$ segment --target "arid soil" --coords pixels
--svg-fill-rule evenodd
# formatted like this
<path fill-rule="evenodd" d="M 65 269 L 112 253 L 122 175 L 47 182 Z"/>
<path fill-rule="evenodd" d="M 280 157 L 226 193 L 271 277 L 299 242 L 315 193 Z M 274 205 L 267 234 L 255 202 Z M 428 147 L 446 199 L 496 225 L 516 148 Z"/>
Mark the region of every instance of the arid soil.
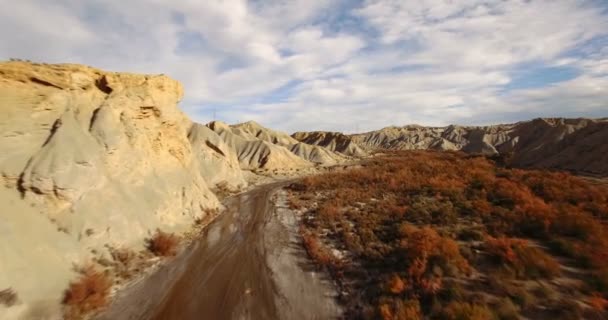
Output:
<path fill-rule="evenodd" d="M 225 212 L 205 230 L 200 239 L 184 252 L 146 279 L 125 290 L 99 319 L 318 319 L 336 318 L 341 311 L 335 302 L 332 285 L 323 274 L 316 273 L 300 244 L 293 212 L 286 208 L 284 191 L 280 191 L 274 196 L 277 206 L 270 199 L 284 183 L 275 183 L 258 188 L 227 199 Z"/>

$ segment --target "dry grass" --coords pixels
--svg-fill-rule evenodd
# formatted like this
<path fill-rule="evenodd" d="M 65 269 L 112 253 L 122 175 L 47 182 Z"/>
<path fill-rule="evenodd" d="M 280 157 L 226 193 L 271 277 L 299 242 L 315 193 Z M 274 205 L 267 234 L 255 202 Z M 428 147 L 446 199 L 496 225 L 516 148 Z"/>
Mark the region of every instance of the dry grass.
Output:
<path fill-rule="evenodd" d="M 92 266 L 87 266 L 81 271 L 81 275 L 79 279 L 71 283 L 64 296 L 63 302 L 66 307 L 66 311 L 65 315 L 67 319 L 78 319 L 89 313 L 100 309 L 106 306 L 108 302 L 108 297 L 112 284 L 112 280 L 106 273 L 98 271 Z"/>
<path fill-rule="evenodd" d="M 166 257 L 172 256 L 176 255 L 178 246 L 180 242 L 180 237 L 173 234 L 167 233 L 160 230 L 157 230 L 155 234 L 151 238 L 147 240 L 147 247 L 150 252 L 157 256 Z"/>

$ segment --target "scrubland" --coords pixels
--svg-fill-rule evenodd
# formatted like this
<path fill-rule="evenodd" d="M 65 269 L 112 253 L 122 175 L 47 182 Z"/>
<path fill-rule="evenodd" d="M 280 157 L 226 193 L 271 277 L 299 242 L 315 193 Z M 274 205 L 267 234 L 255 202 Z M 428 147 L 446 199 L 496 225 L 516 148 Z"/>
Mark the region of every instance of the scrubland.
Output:
<path fill-rule="evenodd" d="M 451 152 L 410 151 L 388 153 L 365 161 L 360 168 L 308 177 L 290 186 L 290 205 L 300 216 L 302 241 L 308 253 L 321 269 L 329 271 L 339 288 L 348 319 L 517 319 L 522 316 L 532 319 L 604 319 L 608 317 L 608 187 L 599 180 L 592 181 L 563 172 L 515 169 L 502 166 L 502 160 Z"/>

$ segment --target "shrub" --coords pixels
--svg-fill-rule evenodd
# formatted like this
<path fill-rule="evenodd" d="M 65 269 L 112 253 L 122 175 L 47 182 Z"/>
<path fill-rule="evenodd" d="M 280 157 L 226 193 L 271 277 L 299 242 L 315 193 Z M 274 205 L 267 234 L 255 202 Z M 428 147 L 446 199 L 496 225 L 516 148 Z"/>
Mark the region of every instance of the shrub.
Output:
<path fill-rule="evenodd" d="M 588 298 L 588 303 L 594 310 L 601 311 L 608 310 L 608 300 L 603 297 L 600 293 L 595 293 Z"/>
<path fill-rule="evenodd" d="M 338 262 L 331 252 L 326 248 L 312 232 L 302 227 L 300 229 L 300 233 L 305 248 L 308 254 L 314 261 L 323 266 L 336 266 Z"/>
<path fill-rule="evenodd" d="M 495 307 L 495 311 L 498 319 L 503 320 L 515 320 L 519 319 L 519 313 L 518 309 L 509 298 L 502 298 L 499 302 Z"/>
<path fill-rule="evenodd" d="M 608 217 L 608 188 L 562 173 L 539 170 L 523 170 L 497 167 L 495 163 L 481 156 L 470 156 L 456 152 L 411 151 L 398 152 L 387 151 L 356 168 L 307 177 L 289 189 L 302 201 L 304 194 L 315 197 L 305 199 L 318 204 L 318 210 L 310 210 L 303 221 L 315 235 L 304 235 L 304 243 L 310 256 L 326 265 L 332 263 L 334 257 L 323 244 L 330 243 L 349 252 L 341 261 L 343 280 L 335 279 L 354 301 L 347 306 L 348 318 L 382 317 L 378 313 L 381 308 L 385 317 L 396 317 L 396 301 L 403 298 L 418 300 L 425 317 L 441 315 L 442 305 L 454 301 L 469 301 L 467 308 L 476 310 L 485 305 L 484 301 L 474 299 L 475 290 L 481 298 L 486 293 L 508 297 L 528 313 L 536 313 L 536 305 L 547 305 L 548 297 L 535 297 L 530 293 L 531 286 L 508 287 L 514 280 L 502 277 L 502 286 L 494 288 L 486 282 L 463 281 L 473 270 L 470 263 L 483 275 L 496 268 L 519 279 L 553 278 L 560 273 L 560 265 L 541 248 L 526 241 L 533 241 L 550 246 L 553 253 L 571 257 L 583 270 L 590 289 L 608 296 L 608 226 L 604 223 Z M 567 284 L 561 291 L 574 295 L 586 294 L 580 286 Z M 464 288 L 455 288 L 457 282 L 472 284 Z M 502 302 L 505 310 L 511 307 L 506 300 Z M 486 235 L 498 237 L 488 241 Z"/>
<path fill-rule="evenodd" d="M 401 238 L 401 247 L 405 250 L 405 254 L 412 262 L 410 269 L 410 274 L 418 277 L 422 275 L 428 267 L 434 267 L 427 262 L 431 261 L 437 263 L 437 266 L 445 270 L 449 270 L 453 268 L 458 271 L 464 273 L 470 272 L 470 267 L 467 261 L 460 253 L 458 245 L 454 240 L 441 236 L 433 229 L 429 227 L 419 228 L 409 224 L 403 224 L 400 228 Z"/>
<path fill-rule="evenodd" d="M 5 305 L 6 307 L 10 307 L 18 303 L 18 297 L 16 292 L 11 288 L 6 288 L 8 289 L 0 290 L 0 305 Z"/>
<path fill-rule="evenodd" d="M 400 294 L 405 291 L 407 287 L 406 283 L 399 275 L 395 274 L 389 279 L 389 280 L 387 284 L 387 288 L 390 293 L 395 294 Z"/>
<path fill-rule="evenodd" d="M 536 247 L 529 246 L 527 241 L 519 239 L 502 237 L 498 238 L 488 237 L 485 244 L 485 248 L 487 252 L 497 265 L 506 267 L 515 273 L 517 277 L 529 279 L 544 278 L 552 278 L 556 276 L 560 273 L 560 264 L 540 249 Z"/>
<path fill-rule="evenodd" d="M 415 320 L 422 319 L 422 315 L 420 305 L 418 300 L 407 300 L 395 299 L 390 301 L 382 302 L 379 307 L 379 312 L 381 319 L 386 320 Z"/>
<path fill-rule="evenodd" d="M 63 302 L 66 307 L 66 317 L 71 319 L 80 317 L 86 314 L 104 307 L 108 302 L 108 296 L 112 284 L 112 280 L 106 273 L 98 271 L 92 266 L 87 266 L 81 271 L 81 275 L 79 279 L 71 283 L 64 296 Z"/>
<path fill-rule="evenodd" d="M 177 252 L 177 248 L 180 241 L 179 237 L 173 234 L 166 233 L 160 230 L 157 230 L 155 235 L 151 238 L 147 240 L 147 246 L 148 250 L 157 256 L 166 257 L 170 256 L 174 256 Z"/>
<path fill-rule="evenodd" d="M 442 313 L 442 319 L 451 320 L 493 320 L 494 316 L 490 309 L 487 306 L 468 303 L 458 302 L 452 302 L 447 306 L 445 307 Z"/>

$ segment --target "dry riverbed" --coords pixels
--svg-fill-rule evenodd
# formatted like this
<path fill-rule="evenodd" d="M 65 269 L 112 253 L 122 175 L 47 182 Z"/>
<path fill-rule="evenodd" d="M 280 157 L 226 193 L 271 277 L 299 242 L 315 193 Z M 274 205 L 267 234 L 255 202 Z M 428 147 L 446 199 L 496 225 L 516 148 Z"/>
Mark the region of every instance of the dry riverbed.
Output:
<path fill-rule="evenodd" d="M 342 313 L 336 302 L 334 286 L 325 274 L 319 272 L 311 263 L 302 248 L 297 229 L 297 222 L 293 211 L 289 210 L 286 204 L 286 193 L 281 189 L 287 182 L 280 182 L 261 186 L 249 191 L 225 199 L 226 210 L 202 232 L 200 239 L 196 240 L 178 256 L 163 264 L 151 274 L 121 291 L 110 306 L 98 319 L 198 319 L 202 317 L 213 319 L 327 319 L 336 318 Z"/>

